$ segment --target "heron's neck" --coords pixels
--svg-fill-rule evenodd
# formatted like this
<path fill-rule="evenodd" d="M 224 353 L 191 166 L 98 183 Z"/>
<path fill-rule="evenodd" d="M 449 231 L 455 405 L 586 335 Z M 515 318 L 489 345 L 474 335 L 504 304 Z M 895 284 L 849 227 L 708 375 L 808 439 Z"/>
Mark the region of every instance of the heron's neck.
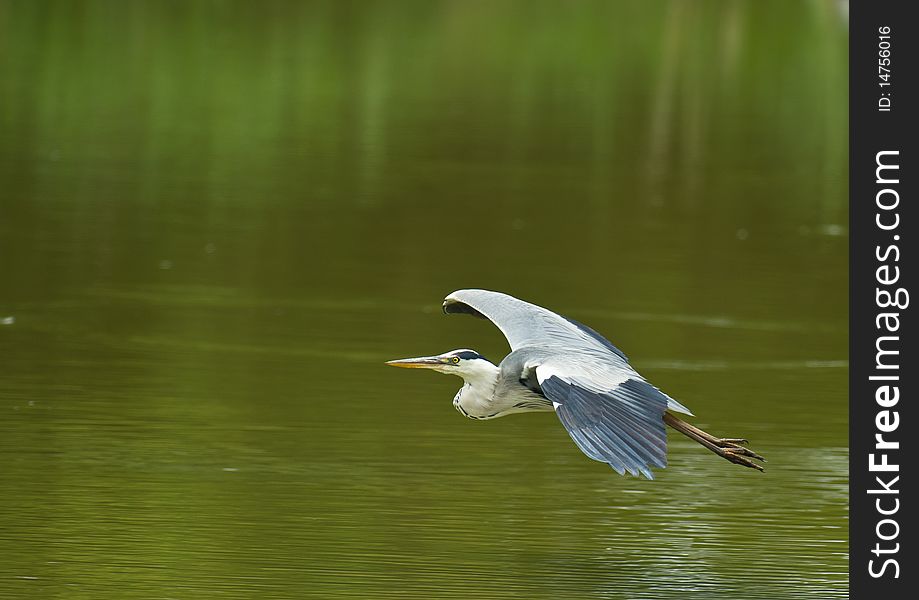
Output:
<path fill-rule="evenodd" d="M 488 418 L 493 415 L 492 402 L 500 370 L 496 365 L 484 360 L 477 360 L 460 374 L 464 380 L 464 385 L 455 396 L 454 404 L 460 412 L 471 418 Z"/>

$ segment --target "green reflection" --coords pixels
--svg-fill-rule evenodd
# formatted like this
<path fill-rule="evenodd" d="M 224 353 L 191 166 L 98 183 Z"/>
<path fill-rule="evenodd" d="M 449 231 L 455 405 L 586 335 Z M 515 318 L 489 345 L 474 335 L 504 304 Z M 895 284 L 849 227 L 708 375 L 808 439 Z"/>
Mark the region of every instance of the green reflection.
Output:
<path fill-rule="evenodd" d="M 4 375 L 0 380 L 0 596 L 23 598 L 274 597 L 641 597 L 844 598 L 847 590 L 846 25 L 830 2 L 91 2 L 7 1 L 0 3 L 0 341 Z M 747 435 L 770 460 L 766 476 L 745 472 L 675 438 L 668 468 L 652 483 L 620 477 L 583 457 L 550 415 L 525 415 L 482 424 L 464 420 L 449 406 L 457 382 L 387 369 L 383 360 L 471 346 L 498 361 L 507 347 L 489 324 L 438 313 L 442 296 L 470 285 L 505 290 L 588 323 L 625 349 L 640 372 L 693 409 L 708 431 Z"/>

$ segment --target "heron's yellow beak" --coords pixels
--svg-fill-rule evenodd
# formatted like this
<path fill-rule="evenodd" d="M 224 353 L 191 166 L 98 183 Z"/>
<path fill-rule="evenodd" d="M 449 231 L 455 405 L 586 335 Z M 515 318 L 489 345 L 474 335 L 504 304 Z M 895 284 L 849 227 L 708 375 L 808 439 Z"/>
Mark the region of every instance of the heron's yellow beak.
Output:
<path fill-rule="evenodd" d="M 392 366 L 404 368 L 433 368 L 449 363 L 448 359 L 437 356 L 431 356 L 429 357 L 424 357 L 400 359 L 388 361 L 385 364 Z"/>

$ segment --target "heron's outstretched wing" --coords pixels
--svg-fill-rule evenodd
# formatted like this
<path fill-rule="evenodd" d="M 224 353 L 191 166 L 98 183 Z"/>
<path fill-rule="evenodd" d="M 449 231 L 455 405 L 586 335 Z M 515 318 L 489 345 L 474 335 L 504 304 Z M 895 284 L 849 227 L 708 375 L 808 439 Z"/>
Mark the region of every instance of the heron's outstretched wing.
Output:
<path fill-rule="evenodd" d="M 568 350 L 586 347 L 606 350 L 616 362 L 627 363 L 627 358 L 621 351 L 592 329 L 538 306 L 503 293 L 476 289 L 454 291 L 445 298 L 443 308 L 446 313 L 466 313 L 489 319 L 501 330 L 513 350 L 527 346 L 534 346 L 546 349 Z"/>
<path fill-rule="evenodd" d="M 634 475 L 642 474 L 649 479 L 654 479 L 650 467 L 666 467 L 666 435 L 663 415 L 668 406 L 669 398 L 647 382 L 639 378 L 629 378 L 608 389 L 597 389 L 594 383 L 558 375 L 549 363 L 535 368 L 542 392 L 551 401 L 562 423 L 580 449 L 592 459 L 607 463 L 620 474 L 628 472 Z"/>
<path fill-rule="evenodd" d="M 644 382 L 643 378 L 630 366 L 624 353 L 599 334 L 588 327 L 543 308 L 502 293 L 476 289 L 454 291 L 445 298 L 443 308 L 446 313 L 465 313 L 489 319 L 502 331 L 515 354 L 521 351 L 526 352 L 532 369 L 541 364 L 546 364 L 546 368 L 563 373 L 567 381 L 579 380 L 596 393 L 609 393 L 618 385 L 630 379 Z M 666 399 L 668 409 L 692 415 L 688 408 L 649 385 L 658 394 Z"/>

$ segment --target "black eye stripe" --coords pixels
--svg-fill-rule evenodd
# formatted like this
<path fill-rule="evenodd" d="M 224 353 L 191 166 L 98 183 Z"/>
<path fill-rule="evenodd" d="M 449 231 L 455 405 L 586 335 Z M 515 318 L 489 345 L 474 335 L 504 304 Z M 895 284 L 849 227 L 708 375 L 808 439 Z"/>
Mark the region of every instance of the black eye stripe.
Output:
<path fill-rule="evenodd" d="M 478 359 L 483 357 L 477 353 L 472 351 L 465 351 L 455 354 L 459 357 L 464 360 L 471 360 Z"/>

